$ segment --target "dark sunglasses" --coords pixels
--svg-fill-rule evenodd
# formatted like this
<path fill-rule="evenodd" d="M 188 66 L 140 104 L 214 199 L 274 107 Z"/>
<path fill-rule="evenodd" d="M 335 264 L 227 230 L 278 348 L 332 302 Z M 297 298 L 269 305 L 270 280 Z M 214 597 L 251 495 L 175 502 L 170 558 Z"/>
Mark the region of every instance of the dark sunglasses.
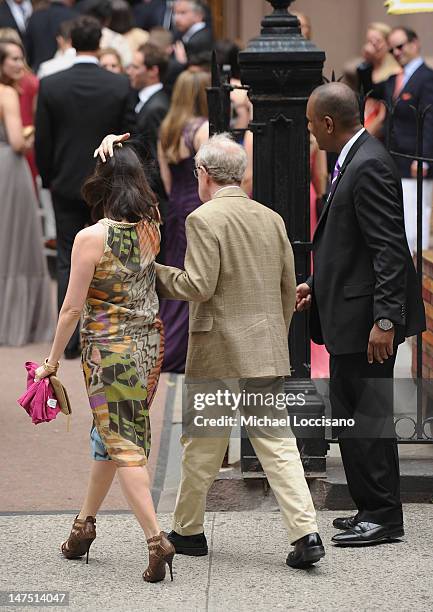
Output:
<path fill-rule="evenodd" d="M 397 50 L 401 51 L 403 48 L 409 41 L 405 41 L 405 42 L 395 46 L 396 47 L 393 47 L 389 48 L 389 52 L 390 54 L 394 54 L 394 51 Z"/>

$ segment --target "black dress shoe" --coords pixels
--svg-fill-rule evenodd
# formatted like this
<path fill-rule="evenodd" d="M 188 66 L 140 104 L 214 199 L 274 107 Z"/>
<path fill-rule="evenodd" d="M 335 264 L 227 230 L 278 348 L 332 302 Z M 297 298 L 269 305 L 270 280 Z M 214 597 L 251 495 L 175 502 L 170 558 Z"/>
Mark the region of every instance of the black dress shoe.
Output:
<path fill-rule="evenodd" d="M 358 515 L 354 515 L 356 516 L 348 517 L 341 517 L 334 519 L 333 524 L 333 525 L 336 529 L 343 530 L 347 530 L 353 527 L 357 524 L 358 520 Z"/>
<path fill-rule="evenodd" d="M 182 554 L 190 556 L 204 556 L 208 554 L 208 547 L 206 538 L 204 533 L 188 536 L 183 536 L 172 530 L 167 537 L 170 542 L 174 545 L 177 554 Z"/>
<path fill-rule="evenodd" d="M 76 359 L 77 358 L 81 356 L 81 351 L 79 347 L 75 347 L 77 348 L 66 348 L 64 352 L 64 358 L 68 360 Z"/>
<path fill-rule="evenodd" d="M 320 537 L 318 533 L 311 533 L 301 538 L 294 543 L 294 550 L 290 552 L 286 560 L 286 564 L 290 567 L 304 569 L 319 561 L 323 557 L 325 556 L 325 550 Z"/>
<path fill-rule="evenodd" d="M 369 522 L 361 521 L 351 528 L 332 537 L 332 542 L 341 546 L 352 546 L 370 544 L 374 544 L 384 542 L 404 536 L 404 530 L 402 525 L 397 527 L 390 527 Z"/>

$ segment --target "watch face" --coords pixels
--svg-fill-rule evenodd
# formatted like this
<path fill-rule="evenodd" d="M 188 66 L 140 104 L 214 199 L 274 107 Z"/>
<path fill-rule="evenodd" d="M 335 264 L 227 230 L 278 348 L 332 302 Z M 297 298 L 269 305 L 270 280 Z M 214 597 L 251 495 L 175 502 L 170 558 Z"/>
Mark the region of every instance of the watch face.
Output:
<path fill-rule="evenodd" d="M 393 328 L 393 324 L 390 320 L 386 319 L 380 319 L 378 322 L 378 326 L 384 331 L 388 331 Z"/>

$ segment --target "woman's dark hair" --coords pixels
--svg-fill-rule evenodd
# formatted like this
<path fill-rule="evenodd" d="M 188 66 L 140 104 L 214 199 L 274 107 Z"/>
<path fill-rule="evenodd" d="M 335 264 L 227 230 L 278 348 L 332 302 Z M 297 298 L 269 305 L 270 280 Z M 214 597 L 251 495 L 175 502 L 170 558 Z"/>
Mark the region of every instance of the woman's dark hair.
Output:
<path fill-rule="evenodd" d="M 99 159 L 92 175 L 87 179 L 82 188 L 82 196 L 92 210 L 92 218 L 95 222 L 104 217 L 117 221 L 137 222 L 144 218 L 160 222 L 160 216 L 156 197 L 149 185 L 144 168 L 134 148 L 129 144 L 125 144 L 121 147 L 114 146 L 114 156 L 104 163 Z"/>
<path fill-rule="evenodd" d="M 110 29 L 120 34 L 125 34 L 131 30 L 134 26 L 134 19 L 132 11 L 130 5 L 124 0 L 113 0 L 112 5 L 112 13 L 109 25 Z"/>

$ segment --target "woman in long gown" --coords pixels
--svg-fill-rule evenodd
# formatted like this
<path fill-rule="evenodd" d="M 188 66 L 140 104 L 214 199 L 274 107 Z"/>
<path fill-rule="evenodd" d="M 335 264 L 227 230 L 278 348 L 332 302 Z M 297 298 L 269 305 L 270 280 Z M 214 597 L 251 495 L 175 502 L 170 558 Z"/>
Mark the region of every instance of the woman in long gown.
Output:
<path fill-rule="evenodd" d="M 15 69 L 18 73 L 24 66 L 24 60 L 20 47 L 15 45 L 4 45 L 0 44 L 0 184 L 1 198 L 0 202 L 2 221 L 0 225 L 0 279 L 2 290 L 0 317 L 0 345 L 19 346 L 29 343 L 50 341 L 52 334 L 52 312 L 51 285 L 43 250 L 41 223 L 38 217 L 38 208 L 30 170 L 24 155 L 32 146 L 32 139 L 24 139 L 18 93 L 13 87 L 3 84 L 5 79 L 4 75 Z"/>
<path fill-rule="evenodd" d="M 206 89 L 210 84 L 210 76 L 207 72 L 197 71 L 192 72 L 186 71 L 178 77 L 175 85 L 170 110 L 161 126 L 158 156 L 161 174 L 165 188 L 169 196 L 169 205 L 165 223 L 166 241 L 166 252 L 165 265 L 183 268 L 186 249 L 185 220 L 187 216 L 201 204 L 198 193 L 198 184 L 194 172 L 194 157 L 199 147 L 208 139 L 209 133 Z M 161 300 L 160 314 L 165 330 L 165 353 L 162 371 L 177 372 L 184 373 L 188 340 L 188 302 L 173 300 Z"/>
<path fill-rule="evenodd" d="M 93 218 L 99 222 L 79 232 L 74 242 L 71 259 L 71 272 L 67 292 L 60 313 L 54 342 L 46 362 L 35 372 L 38 379 L 56 372 L 62 355 L 84 309 L 82 331 L 82 365 L 93 418 L 91 441 L 93 464 L 86 496 L 80 512 L 75 519 L 69 539 L 62 544 L 61 551 L 66 558 L 73 559 L 86 555 L 96 535 L 95 517 L 110 487 L 116 472 L 126 499 L 145 533 L 149 546 L 149 565 L 142 578 L 149 583 L 164 580 L 166 563 L 171 567 L 174 548 L 158 524 L 149 487 L 149 477 L 145 466 L 150 450 L 150 428 L 149 411 L 158 383 L 163 353 L 162 325 L 158 317 L 158 300 L 155 288 L 155 258 L 159 250 L 159 211 L 138 157 L 130 146 L 119 146 L 106 163 L 98 162 L 95 172 L 83 186 L 83 197 L 93 210 Z"/>

